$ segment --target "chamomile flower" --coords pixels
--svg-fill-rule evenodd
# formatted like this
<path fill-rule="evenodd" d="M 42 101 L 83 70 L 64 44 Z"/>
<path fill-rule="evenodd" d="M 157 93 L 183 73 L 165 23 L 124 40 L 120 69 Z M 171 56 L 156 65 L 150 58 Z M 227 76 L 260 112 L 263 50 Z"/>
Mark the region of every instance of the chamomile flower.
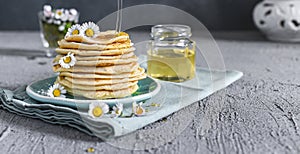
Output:
<path fill-rule="evenodd" d="M 89 115 L 90 116 L 94 118 L 98 118 L 103 116 L 105 114 L 109 112 L 109 106 L 106 104 L 102 102 L 94 102 L 90 104 L 89 107 L 88 113 Z"/>
<path fill-rule="evenodd" d="M 67 97 L 63 94 L 66 94 L 66 89 L 65 91 L 64 87 L 59 84 L 55 84 L 49 88 L 47 94 L 49 97 L 60 97 L 64 98 Z"/>
<path fill-rule="evenodd" d="M 66 23 L 62 23 L 64 24 L 59 25 L 58 30 L 60 31 L 64 31 L 65 29 Z"/>
<path fill-rule="evenodd" d="M 54 15 L 55 19 L 61 19 L 64 15 L 64 9 L 57 9 L 55 12 L 55 17 Z"/>
<path fill-rule="evenodd" d="M 53 20 L 53 23 L 57 25 L 60 25 L 61 24 L 61 20 Z"/>
<path fill-rule="evenodd" d="M 47 19 L 48 18 L 45 19 L 48 24 L 54 23 L 52 22 L 54 21 L 53 18 L 49 18 Z"/>
<path fill-rule="evenodd" d="M 74 53 L 69 52 L 67 55 L 61 58 L 60 57 L 59 63 L 62 68 L 66 68 L 67 69 L 75 65 L 76 61 L 76 59 L 74 55 Z"/>
<path fill-rule="evenodd" d="M 89 37 L 94 37 L 100 32 L 99 30 L 99 26 L 92 22 L 87 22 L 89 23 L 83 23 L 81 27 L 81 32 L 84 36 Z"/>
<path fill-rule="evenodd" d="M 63 13 L 60 19 L 65 22 L 66 21 L 68 20 L 69 16 L 69 11 L 67 10 L 63 10 Z"/>
<path fill-rule="evenodd" d="M 142 106 L 142 103 L 136 104 L 138 103 L 134 102 L 132 103 L 132 107 L 133 113 L 137 116 L 141 116 L 145 114 L 145 110 Z"/>
<path fill-rule="evenodd" d="M 65 38 L 69 36 L 76 35 L 80 35 L 80 31 L 81 27 L 79 24 L 74 24 L 76 25 L 73 25 L 69 28 L 67 34 L 66 32 Z"/>
<path fill-rule="evenodd" d="M 111 114 L 115 117 L 119 117 L 122 113 L 123 109 L 123 104 L 119 103 L 117 103 L 116 106 L 113 106 L 113 110 Z"/>
<path fill-rule="evenodd" d="M 45 17 L 49 17 L 48 18 L 52 16 L 52 7 L 49 5 L 44 5 L 43 8 L 43 13 Z"/>
<path fill-rule="evenodd" d="M 69 15 L 68 20 L 72 22 L 73 20 L 76 24 L 78 21 L 78 11 L 75 9 L 73 8 L 69 10 Z"/>

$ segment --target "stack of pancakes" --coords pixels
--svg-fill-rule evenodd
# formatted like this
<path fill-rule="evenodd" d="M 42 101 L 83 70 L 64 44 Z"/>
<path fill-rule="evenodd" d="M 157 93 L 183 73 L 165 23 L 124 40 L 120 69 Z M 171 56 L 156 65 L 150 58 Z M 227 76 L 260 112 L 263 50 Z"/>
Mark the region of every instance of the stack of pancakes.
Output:
<path fill-rule="evenodd" d="M 116 31 L 107 31 L 105 32 L 100 32 L 95 38 L 90 38 L 77 35 L 69 36 L 58 42 L 59 46 L 55 51 L 59 54 L 55 57 L 53 69 L 55 72 L 59 72 L 56 82 L 64 86 L 68 93 L 81 96 L 92 99 L 98 99 L 119 98 L 128 96 L 137 91 L 138 87 L 138 81 L 146 77 L 145 70 L 139 66 L 137 61 L 138 59 L 134 53 L 135 49 L 132 44 L 128 34 L 124 32 L 116 33 Z M 70 68 L 64 68 L 58 63 L 60 59 L 69 53 L 73 53 L 76 59 L 76 62 L 74 66 Z"/>

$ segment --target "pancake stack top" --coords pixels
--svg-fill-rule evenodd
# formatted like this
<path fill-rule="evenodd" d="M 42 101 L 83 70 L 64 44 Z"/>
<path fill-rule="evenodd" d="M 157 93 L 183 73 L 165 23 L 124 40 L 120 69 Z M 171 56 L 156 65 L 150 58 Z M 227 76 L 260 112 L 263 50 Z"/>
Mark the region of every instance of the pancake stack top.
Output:
<path fill-rule="evenodd" d="M 89 22 L 82 25 L 75 25 L 70 28 L 64 39 L 58 42 L 59 46 L 56 50 L 58 54 L 53 61 L 54 63 L 53 69 L 55 72 L 59 72 L 56 82 L 63 86 L 70 94 L 81 96 L 92 99 L 98 99 L 119 98 L 128 96 L 137 91 L 138 87 L 138 81 L 146 77 L 145 70 L 139 66 L 137 61 L 138 59 L 134 53 L 135 49 L 132 44 L 128 34 L 124 32 L 117 33 L 116 31 L 111 31 L 99 32 L 99 27 L 93 23 Z"/>

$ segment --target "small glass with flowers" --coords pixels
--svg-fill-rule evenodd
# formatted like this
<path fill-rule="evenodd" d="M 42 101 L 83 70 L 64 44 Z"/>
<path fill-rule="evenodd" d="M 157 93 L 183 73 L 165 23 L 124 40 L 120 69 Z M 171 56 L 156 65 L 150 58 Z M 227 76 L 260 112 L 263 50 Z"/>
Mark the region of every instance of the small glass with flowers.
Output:
<path fill-rule="evenodd" d="M 63 39 L 69 28 L 73 25 L 77 23 L 78 23 L 79 17 L 79 12 L 75 9 L 63 9 L 65 8 L 58 9 L 54 9 L 49 5 L 44 5 L 43 10 L 38 13 L 39 22 L 40 28 L 40 34 L 42 43 L 44 47 L 53 49 L 57 47 L 58 47 L 57 41 Z"/>

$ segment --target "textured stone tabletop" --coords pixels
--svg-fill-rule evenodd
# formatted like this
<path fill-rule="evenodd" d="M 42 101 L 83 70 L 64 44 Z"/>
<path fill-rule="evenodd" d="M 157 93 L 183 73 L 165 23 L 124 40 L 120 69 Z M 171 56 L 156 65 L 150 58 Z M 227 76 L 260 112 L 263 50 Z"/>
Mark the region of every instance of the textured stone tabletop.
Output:
<path fill-rule="evenodd" d="M 240 32 L 228 33 L 218 33 L 214 35 L 224 58 L 226 68 L 244 71 L 244 77 L 227 88 L 216 93 L 211 96 L 142 129 L 132 134 L 108 142 L 103 142 L 95 137 L 91 137 L 72 128 L 65 126 L 47 124 L 39 120 L 22 117 L 0 109 L 0 153 L 84 153 L 88 147 L 93 147 L 96 153 L 300 153 L 300 132 L 299 128 L 300 120 L 300 44 L 277 43 L 266 41 L 258 33 Z M 0 32 L 0 87 L 12 90 L 22 85 L 54 75 L 51 69 L 51 59 L 42 57 L 6 55 L 1 48 L 10 49 L 23 48 L 25 52 L 42 49 L 37 32 Z M 138 149 L 141 143 L 147 143 L 147 149 L 134 151 L 129 149 Z"/>

